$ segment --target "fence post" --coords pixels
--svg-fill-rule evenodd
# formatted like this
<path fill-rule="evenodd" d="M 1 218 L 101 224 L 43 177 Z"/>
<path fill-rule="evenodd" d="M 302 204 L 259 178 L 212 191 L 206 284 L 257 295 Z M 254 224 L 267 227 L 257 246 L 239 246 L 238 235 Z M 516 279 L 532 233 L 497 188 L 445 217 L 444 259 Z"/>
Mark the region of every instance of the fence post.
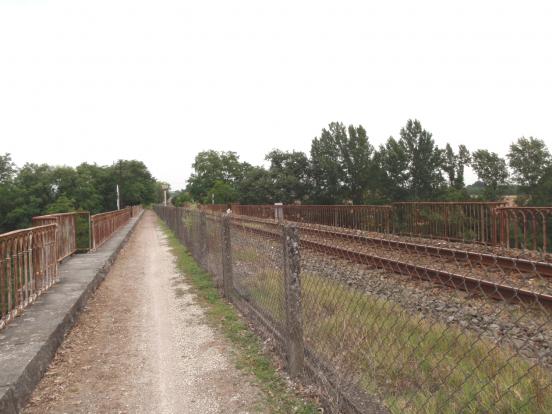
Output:
<path fill-rule="evenodd" d="M 275 208 L 274 210 L 275 216 L 275 221 L 280 224 L 281 223 L 283 222 L 284 218 L 283 203 L 279 202 L 281 203 L 276 203 L 274 204 Z"/>
<path fill-rule="evenodd" d="M 229 299 L 230 299 L 233 289 L 232 258 L 231 242 L 230 221 L 230 215 L 225 213 L 222 217 L 222 256 L 223 290 L 224 296 Z"/>
<path fill-rule="evenodd" d="M 207 238 L 207 231 L 206 214 L 204 211 L 200 211 L 200 226 L 199 230 L 200 244 L 200 252 L 201 264 L 205 266 L 207 265 L 207 251 L 208 247 Z"/>
<path fill-rule="evenodd" d="M 296 225 L 283 225 L 284 263 L 284 287 L 286 320 L 287 354 L 288 370 L 291 377 L 297 377 L 301 375 L 303 371 L 304 359 L 303 327 L 302 322 L 301 288 L 300 277 L 300 263 L 299 240 L 298 230 Z"/>

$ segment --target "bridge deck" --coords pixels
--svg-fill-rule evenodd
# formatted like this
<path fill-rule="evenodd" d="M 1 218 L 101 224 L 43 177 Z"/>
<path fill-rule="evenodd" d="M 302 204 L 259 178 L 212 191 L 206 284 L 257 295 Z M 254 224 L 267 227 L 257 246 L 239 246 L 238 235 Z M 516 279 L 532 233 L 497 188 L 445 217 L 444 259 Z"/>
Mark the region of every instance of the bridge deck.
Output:
<path fill-rule="evenodd" d="M 248 412 L 256 407 L 263 411 L 261 393 L 244 374 L 237 370 L 229 357 L 231 350 L 225 340 L 206 323 L 203 310 L 197 303 L 186 282 L 176 269 L 174 259 L 154 213 L 147 211 L 97 291 L 90 299 L 85 310 L 58 350 L 53 362 L 32 395 L 24 413 L 69 412 L 158 412 L 162 413 L 183 412 Z"/>

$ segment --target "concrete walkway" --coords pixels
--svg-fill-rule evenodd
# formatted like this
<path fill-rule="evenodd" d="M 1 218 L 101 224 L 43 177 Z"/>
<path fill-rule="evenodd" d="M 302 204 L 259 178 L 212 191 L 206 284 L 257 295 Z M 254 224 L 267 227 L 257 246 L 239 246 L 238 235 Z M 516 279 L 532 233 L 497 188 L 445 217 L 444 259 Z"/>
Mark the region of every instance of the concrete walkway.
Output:
<path fill-rule="evenodd" d="M 74 324 L 76 318 L 91 294 L 105 276 L 112 263 L 137 224 L 139 218 L 133 218 L 108 241 L 95 252 L 82 255 L 76 255 L 65 260 L 60 266 L 60 281 L 42 295 L 18 318 L 0 332 L 0 413 L 13 413 L 18 412 L 46 370 L 65 334 Z"/>
<path fill-rule="evenodd" d="M 153 212 L 147 212 L 100 287 L 91 299 L 74 328 L 65 339 L 48 371 L 33 394 L 24 412 L 38 413 L 229 413 L 266 412 L 262 397 L 253 380 L 236 369 L 232 361 L 232 349 L 223 337 L 205 323 L 204 311 L 198 304 L 189 286 L 175 268 L 175 261 Z"/>

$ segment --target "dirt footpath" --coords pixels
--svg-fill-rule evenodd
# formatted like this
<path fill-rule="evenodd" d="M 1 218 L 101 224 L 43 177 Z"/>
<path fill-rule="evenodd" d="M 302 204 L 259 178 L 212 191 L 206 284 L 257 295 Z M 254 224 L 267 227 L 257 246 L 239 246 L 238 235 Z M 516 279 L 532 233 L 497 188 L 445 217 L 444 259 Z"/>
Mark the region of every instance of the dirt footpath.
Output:
<path fill-rule="evenodd" d="M 174 260 L 154 213 L 148 211 L 109 273 L 59 350 L 52 364 L 25 409 L 25 413 L 235 413 L 266 412 L 261 392 L 256 388 L 252 379 L 236 369 L 232 361 L 232 348 L 223 337 L 205 323 L 204 313 L 181 275 L 177 273 Z"/>

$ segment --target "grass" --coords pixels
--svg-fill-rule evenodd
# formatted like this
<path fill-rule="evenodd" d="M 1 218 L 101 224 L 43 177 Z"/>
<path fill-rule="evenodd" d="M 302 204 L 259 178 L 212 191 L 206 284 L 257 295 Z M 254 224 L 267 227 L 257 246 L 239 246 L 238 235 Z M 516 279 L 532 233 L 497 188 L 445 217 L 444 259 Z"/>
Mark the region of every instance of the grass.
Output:
<path fill-rule="evenodd" d="M 552 379 L 550 372 L 525 360 L 506 347 L 501 347 L 470 332 L 442 323 L 425 319 L 392 302 L 369 295 L 312 271 L 307 267 L 301 271 L 305 344 L 315 353 L 328 361 L 337 373 L 344 377 L 351 375 L 367 392 L 378 395 L 393 413 L 416 412 L 434 413 L 481 412 L 520 413 L 552 413 Z M 255 303 L 276 319 L 282 319 L 283 285 L 281 273 L 268 268 L 259 268 L 255 275 L 242 281 Z M 240 258 L 243 265 L 256 266 L 262 259 L 260 250 L 256 256 L 247 250 Z"/>
<path fill-rule="evenodd" d="M 459 412 L 542 413 L 552 412 L 552 396 L 547 390 L 552 383 L 551 375 L 539 367 L 535 367 L 505 348 L 500 348 L 491 342 L 452 326 L 421 318 L 395 304 L 362 293 L 314 273 L 306 273 L 302 275 L 304 319 L 311 322 L 305 326 L 305 341 L 319 354 L 332 359 L 342 372 L 356 371 L 360 383 L 366 390 L 379 394 L 393 412 L 455 413 Z"/>
<path fill-rule="evenodd" d="M 317 413 L 316 405 L 302 399 L 289 388 L 274 366 L 270 357 L 264 354 L 259 337 L 249 330 L 232 305 L 226 302 L 220 295 L 212 280 L 211 276 L 200 267 L 170 229 L 162 221 L 158 221 L 167 237 L 173 253 L 177 259 L 177 265 L 180 272 L 189 280 L 206 311 L 209 322 L 226 336 L 235 347 L 237 359 L 237 367 L 255 376 L 260 387 L 265 395 L 267 405 L 273 413 L 287 413 L 308 414 Z"/>

